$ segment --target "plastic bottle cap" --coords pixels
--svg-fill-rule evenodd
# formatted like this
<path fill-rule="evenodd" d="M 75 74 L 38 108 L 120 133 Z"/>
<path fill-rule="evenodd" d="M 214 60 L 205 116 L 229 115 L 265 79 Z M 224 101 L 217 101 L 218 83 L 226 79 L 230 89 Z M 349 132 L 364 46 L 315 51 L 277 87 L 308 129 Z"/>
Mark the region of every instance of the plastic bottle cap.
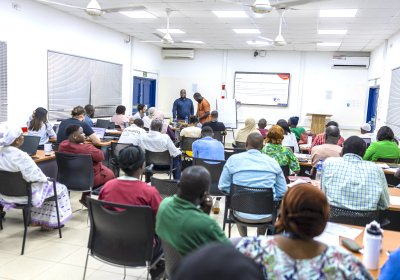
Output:
<path fill-rule="evenodd" d="M 371 224 L 369 228 L 367 228 L 367 233 L 371 234 L 372 235 L 381 235 L 382 233 L 379 227 L 380 226 L 378 226 L 375 224 Z"/>

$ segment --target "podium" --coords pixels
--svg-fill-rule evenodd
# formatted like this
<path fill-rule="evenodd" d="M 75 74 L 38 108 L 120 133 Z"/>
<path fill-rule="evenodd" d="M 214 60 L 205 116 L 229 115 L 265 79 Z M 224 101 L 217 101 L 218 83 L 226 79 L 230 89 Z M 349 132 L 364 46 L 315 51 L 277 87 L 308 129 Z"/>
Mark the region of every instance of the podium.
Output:
<path fill-rule="evenodd" d="M 306 116 L 311 116 L 311 130 L 312 134 L 316 134 L 323 133 L 325 130 L 326 118 L 333 116 L 330 114 L 323 114 L 311 113 L 307 113 Z"/>

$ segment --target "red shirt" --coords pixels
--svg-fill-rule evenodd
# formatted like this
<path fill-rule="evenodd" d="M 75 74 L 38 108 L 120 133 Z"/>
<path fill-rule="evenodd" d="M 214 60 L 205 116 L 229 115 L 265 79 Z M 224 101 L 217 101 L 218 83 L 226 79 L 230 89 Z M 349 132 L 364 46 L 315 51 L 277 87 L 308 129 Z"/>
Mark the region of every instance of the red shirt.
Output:
<path fill-rule="evenodd" d="M 143 206 L 147 205 L 151 207 L 155 218 L 162 199 L 158 191 L 155 187 L 151 186 L 144 182 L 136 180 L 112 179 L 106 183 L 99 193 L 99 200 L 103 200 L 109 202 L 121 204 Z"/>
<path fill-rule="evenodd" d="M 320 145 L 325 144 L 325 133 L 321 133 L 317 135 L 316 136 L 312 143 L 311 148 L 315 146 L 316 146 Z M 339 139 L 337 145 L 342 146 L 343 146 L 344 140 L 344 139 L 341 135 Z"/>

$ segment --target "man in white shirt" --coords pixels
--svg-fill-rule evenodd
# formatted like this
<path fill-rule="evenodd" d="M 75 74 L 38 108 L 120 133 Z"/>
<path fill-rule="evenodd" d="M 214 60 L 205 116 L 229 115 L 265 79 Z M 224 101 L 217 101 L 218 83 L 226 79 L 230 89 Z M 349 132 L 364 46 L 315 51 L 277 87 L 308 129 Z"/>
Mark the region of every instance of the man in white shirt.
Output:
<path fill-rule="evenodd" d="M 376 142 L 376 137 L 374 133 L 372 132 L 372 128 L 370 124 L 369 123 L 365 123 L 360 127 L 361 135 L 357 135 L 361 138 L 366 139 L 371 139 L 370 142 Z M 368 144 L 367 145 L 368 147 Z"/>
<path fill-rule="evenodd" d="M 196 116 L 193 115 L 189 117 L 189 123 L 187 127 L 181 130 L 180 135 L 182 137 L 200 138 L 201 136 L 201 128 L 197 127 L 198 120 Z"/>
<path fill-rule="evenodd" d="M 145 150 L 156 152 L 163 152 L 168 150 L 170 155 L 174 157 L 173 162 L 173 167 L 176 168 L 173 172 L 174 179 L 180 179 L 180 159 L 181 151 L 177 148 L 176 148 L 174 144 L 167 134 L 162 134 L 161 131 L 163 124 L 162 120 L 154 119 L 151 123 L 150 129 L 149 133 L 141 134 L 140 146 Z M 146 172 L 146 182 L 150 182 L 150 178 L 152 174 Z"/>
<path fill-rule="evenodd" d="M 144 124 L 143 120 L 139 118 L 138 118 L 134 120 L 132 125 L 124 129 L 119 139 L 118 143 L 131 144 L 136 145 L 136 146 L 140 144 L 140 139 L 141 135 L 147 133 L 143 128 Z"/>
<path fill-rule="evenodd" d="M 146 105 L 142 104 L 140 104 L 137 106 L 138 112 L 135 113 L 132 117 L 133 121 L 134 120 L 138 118 L 143 119 L 143 118 L 145 115 L 145 113 L 147 109 Z"/>

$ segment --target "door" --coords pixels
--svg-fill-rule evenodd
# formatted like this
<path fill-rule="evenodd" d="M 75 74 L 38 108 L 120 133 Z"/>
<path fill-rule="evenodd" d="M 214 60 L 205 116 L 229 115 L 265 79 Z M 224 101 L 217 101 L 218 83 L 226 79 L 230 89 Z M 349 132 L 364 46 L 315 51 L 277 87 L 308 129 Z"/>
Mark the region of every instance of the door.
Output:
<path fill-rule="evenodd" d="M 135 114 L 137 111 L 137 105 L 139 104 L 143 104 L 147 105 L 147 108 L 154 107 L 155 107 L 156 89 L 156 81 L 155 79 L 151 79 L 138 77 L 134 77 L 133 86 L 133 91 L 132 114 Z"/>
<path fill-rule="evenodd" d="M 371 124 L 371 128 L 372 128 L 371 132 L 373 132 L 375 128 L 376 124 L 377 110 L 378 101 L 379 91 L 379 87 L 370 87 L 369 91 L 368 104 L 367 111 L 366 122 Z"/>

